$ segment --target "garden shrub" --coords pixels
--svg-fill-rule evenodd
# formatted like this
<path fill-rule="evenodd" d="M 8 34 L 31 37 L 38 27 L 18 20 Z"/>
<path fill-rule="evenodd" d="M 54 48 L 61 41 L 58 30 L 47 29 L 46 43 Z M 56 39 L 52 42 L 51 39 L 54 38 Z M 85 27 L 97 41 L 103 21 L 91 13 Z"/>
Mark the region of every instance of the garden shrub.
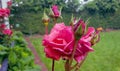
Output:
<path fill-rule="evenodd" d="M 15 30 L 15 34 L 14 32 L 11 38 L 11 42 L 12 42 L 10 47 L 7 47 L 1 44 L 0 45 L 0 63 L 1 65 L 6 58 L 8 61 L 8 71 L 40 71 L 39 65 L 38 67 L 34 62 L 34 57 L 31 51 L 27 46 L 27 43 L 23 37 L 23 34 L 20 32 L 16 32 Z"/>

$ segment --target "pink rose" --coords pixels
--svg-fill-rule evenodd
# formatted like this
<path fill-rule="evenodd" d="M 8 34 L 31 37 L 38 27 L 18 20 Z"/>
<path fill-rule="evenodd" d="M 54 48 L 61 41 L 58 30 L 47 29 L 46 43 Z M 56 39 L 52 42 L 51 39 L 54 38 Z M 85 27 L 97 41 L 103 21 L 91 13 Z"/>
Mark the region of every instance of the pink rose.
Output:
<path fill-rule="evenodd" d="M 95 50 L 93 50 L 90 40 L 91 41 L 95 32 L 95 29 L 93 27 L 89 27 L 88 30 L 88 32 L 84 35 L 82 36 L 78 42 L 77 47 L 74 58 L 75 58 L 75 59 L 78 63 L 82 60 L 83 60 L 87 53 Z"/>
<path fill-rule="evenodd" d="M 1 32 L 5 35 L 11 36 L 12 34 L 12 30 L 8 29 L 5 29 Z"/>
<path fill-rule="evenodd" d="M 7 2 L 8 7 L 12 5 L 12 1 L 11 0 Z"/>
<path fill-rule="evenodd" d="M 5 16 L 7 16 L 7 18 L 10 14 L 10 9 L 5 9 Z"/>
<path fill-rule="evenodd" d="M 64 23 L 58 23 L 60 24 L 56 24 L 52 29 L 49 35 L 45 35 L 43 39 L 43 46 L 45 46 L 45 50 L 44 48 L 47 57 L 55 60 L 59 60 L 62 56 L 64 58 L 69 58 L 72 52 L 74 44 L 74 35 L 72 31 L 71 27 L 65 26 Z"/>
<path fill-rule="evenodd" d="M 8 17 L 10 14 L 10 10 L 8 9 L 2 9 L 1 7 L 0 12 L 0 17 Z"/>
<path fill-rule="evenodd" d="M 4 24 L 0 24 L 0 29 L 5 29 L 6 27 L 6 25 Z"/>
<path fill-rule="evenodd" d="M 96 32 L 94 27 L 88 27 L 88 29 L 86 33 L 87 34 L 84 34 L 82 38 L 85 39 L 85 40 L 90 42 L 94 36 L 95 32 Z"/>
<path fill-rule="evenodd" d="M 95 28 L 93 27 L 89 27 L 87 33 L 84 35 L 83 36 L 85 40 L 91 42 L 91 44 L 92 46 L 98 42 L 99 42 L 100 38 L 100 31 L 95 30 Z"/>
<path fill-rule="evenodd" d="M 0 17 L 3 17 L 5 12 L 4 9 L 1 8 L 0 11 Z"/>
<path fill-rule="evenodd" d="M 56 18 L 60 17 L 61 14 L 59 10 L 58 11 L 58 6 L 54 5 L 53 4 L 52 9 L 54 15 L 52 15 Z"/>

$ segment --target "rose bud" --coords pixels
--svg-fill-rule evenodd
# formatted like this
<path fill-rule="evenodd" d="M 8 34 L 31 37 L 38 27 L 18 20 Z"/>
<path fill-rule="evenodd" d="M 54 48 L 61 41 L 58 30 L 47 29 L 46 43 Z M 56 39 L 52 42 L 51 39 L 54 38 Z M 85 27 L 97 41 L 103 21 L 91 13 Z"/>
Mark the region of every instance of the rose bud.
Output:
<path fill-rule="evenodd" d="M 11 36 L 12 34 L 12 30 L 8 29 L 6 29 L 1 32 L 5 35 Z"/>
<path fill-rule="evenodd" d="M 90 42 L 93 37 L 93 36 L 95 32 L 95 31 L 94 27 L 88 27 L 87 31 L 86 32 L 78 41 L 78 42 L 75 54 L 74 59 L 79 63 L 85 58 L 88 53 L 94 51 L 94 50 L 91 45 L 91 42 Z"/>
<path fill-rule="evenodd" d="M 85 32 L 86 28 L 86 25 L 82 19 L 80 19 L 74 26 L 74 33 L 75 31 L 74 35 L 75 33 L 75 38 L 78 40 L 86 31 Z"/>
<path fill-rule="evenodd" d="M 12 5 L 12 1 L 11 0 L 7 2 L 7 6 L 10 7 Z"/>
<path fill-rule="evenodd" d="M 0 17 L 8 17 L 10 14 L 10 10 L 8 9 L 0 9 Z"/>
<path fill-rule="evenodd" d="M 100 38 L 100 35 L 98 30 L 97 32 L 95 32 L 93 37 L 90 42 L 91 42 L 91 44 L 92 46 L 98 42 L 99 42 Z"/>
<path fill-rule="evenodd" d="M 51 9 L 50 7 L 50 16 L 53 18 L 59 18 L 61 15 L 61 9 L 59 12 L 58 7 L 57 5 L 53 5 Z"/>
<path fill-rule="evenodd" d="M 44 14 L 42 20 L 46 27 L 47 25 L 48 27 L 48 24 L 50 20 L 46 13 L 44 11 Z"/>
<path fill-rule="evenodd" d="M 6 25 L 4 24 L 0 24 L 0 29 L 5 29 L 6 27 Z"/>

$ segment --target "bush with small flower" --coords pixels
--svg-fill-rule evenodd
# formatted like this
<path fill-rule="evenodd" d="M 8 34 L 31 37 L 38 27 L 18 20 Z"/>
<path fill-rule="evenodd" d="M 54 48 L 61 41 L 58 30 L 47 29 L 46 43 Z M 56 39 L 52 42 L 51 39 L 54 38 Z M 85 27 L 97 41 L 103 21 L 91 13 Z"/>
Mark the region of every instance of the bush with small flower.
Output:
<path fill-rule="evenodd" d="M 46 31 L 44 36 L 43 39 L 44 53 L 45 51 L 46 57 L 47 57 L 51 59 L 52 59 L 52 71 L 54 71 L 54 65 L 55 61 L 59 61 L 61 59 L 65 61 L 64 68 L 65 66 L 65 71 L 70 71 L 75 70 L 73 71 L 78 71 L 88 55 L 89 52 L 93 52 L 95 50 L 91 47 L 94 45 L 99 41 L 100 37 L 99 35 L 100 31 L 95 29 L 94 27 L 88 27 L 87 25 L 88 23 L 83 21 L 82 19 L 78 19 L 78 20 L 72 16 L 70 23 L 70 26 L 66 26 L 64 23 L 64 22 L 57 23 L 57 19 L 60 18 L 61 18 L 61 11 L 59 11 L 57 6 L 55 5 L 53 5 L 51 9 L 50 7 L 50 14 L 49 14 L 50 16 L 53 20 L 54 25 L 49 34 L 48 33 L 48 28 L 47 30 L 49 21 L 50 20 L 46 13 L 44 11 L 44 15 L 42 19 L 44 24 L 45 24 L 45 31 Z M 77 62 L 75 63 L 77 64 L 73 65 L 74 63 L 72 62 Z"/>
<path fill-rule="evenodd" d="M 9 17 L 10 13 L 10 9 L 9 8 L 5 9 L 0 8 L 0 71 L 40 71 L 40 68 L 37 66 L 36 65 L 34 62 L 34 57 L 30 50 L 28 49 L 26 41 L 25 41 L 21 32 L 17 32 L 12 30 L 7 26 L 9 25 L 4 24 L 4 17 Z M 12 5 L 11 4 L 11 0 L 9 3 L 8 1 L 8 6 Z"/>
<path fill-rule="evenodd" d="M 28 49 L 27 44 L 23 37 L 23 34 L 21 32 L 15 31 L 11 34 L 11 31 L 7 29 L 7 30 L 3 32 L 5 33 L 0 36 L 1 37 L 0 40 L 0 71 L 19 71 L 17 70 L 24 71 L 40 71 L 39 65 L 38 67 L 34 62 L 34 57 L 30 49 Z"/>

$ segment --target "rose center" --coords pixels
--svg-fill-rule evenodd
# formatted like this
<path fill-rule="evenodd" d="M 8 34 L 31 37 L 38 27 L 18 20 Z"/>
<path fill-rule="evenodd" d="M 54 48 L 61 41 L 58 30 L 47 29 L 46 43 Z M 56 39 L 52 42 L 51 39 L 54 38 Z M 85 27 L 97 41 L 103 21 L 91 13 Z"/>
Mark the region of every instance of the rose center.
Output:
<path fill-rule="evenodd" d="M 67 44 L 67 43 L 64 39 L 58 38 L 52 41 L 58 44 Z"/>

